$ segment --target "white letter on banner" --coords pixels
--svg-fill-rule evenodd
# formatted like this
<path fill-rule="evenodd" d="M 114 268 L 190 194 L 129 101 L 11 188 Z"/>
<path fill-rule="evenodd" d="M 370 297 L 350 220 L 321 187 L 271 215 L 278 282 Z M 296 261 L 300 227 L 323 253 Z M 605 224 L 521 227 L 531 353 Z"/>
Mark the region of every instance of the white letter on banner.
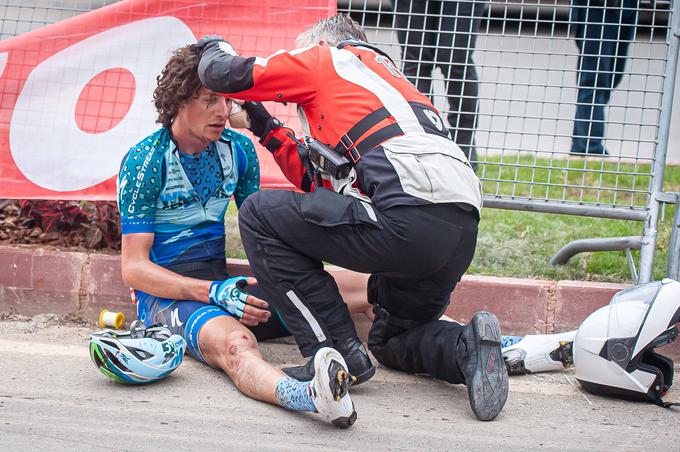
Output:
<path fill-rule="evenodd" d="M 43 61 L 31 72 L 17 100 L 10 124 L 10 148 L 17 167 L 32 182 L 46 189 L 58 191 L 72 191 L 85 189 L 102 182 L 117 174 L 122 157 L 130 147 L 154 130 L 156 113 L 151 99 L 157 78 L 174 49 L 196 41 L 188 26 L 175 17 L 156 17 L 119 26 L 97 34 L 63 50 Z M 135 77 L 136 91 L 128 113 L 116 126 L 104 132 L 95 134 L 82 131 L 76 121 L 76 105 L 83 88 L 95 75 L 112 68 L 125 68 Z"/>
<path fill-rule="evenodd" d="M 8 53 L 4 52 L 6 53 L 0 53 L 0 78 L 1 78 L 4 72 L 6 65 L 7 61 Z"/>

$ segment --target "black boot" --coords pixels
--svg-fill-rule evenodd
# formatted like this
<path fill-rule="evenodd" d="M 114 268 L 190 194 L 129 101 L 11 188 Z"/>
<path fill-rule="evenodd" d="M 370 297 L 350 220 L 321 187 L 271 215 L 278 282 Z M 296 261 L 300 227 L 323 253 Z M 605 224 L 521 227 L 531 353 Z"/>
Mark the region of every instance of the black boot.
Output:
<path fill-rule="evenodd" d="M 350 375 L 356 378 L 352 385 L 359 385 L 369 380 L 375 373 L 375 369 L 369 357 L 365 347 L 358 338 L 352 338 L 333 343 L 334 347 L 344 358 L 348 368 Z M 306 364 L 282 369 L 284 373 L 291 377 L 300 381 L 311 381 L 314 377 L 314 360 L 313 356 Z"/>
<path fill-rule="evenodd" d="M 500 341 L 501 337 L 500 325 L 495 315 L 491 313 L 482 311 L 475 314 L 469 324 L 465 326 L 458 344 L 458 364 L 463 373 L 468 391 L 470 404 L 473 411 L 479 420 L 488 421 L 494 419 L 501 411 L 507 399 L 508 393 L 508 374 L 502 357 Z"/>
<path fill-rule="evenodd" d="M 285 368 L 282 369 L 283 372 L 290 377 L 302 382 L 307 381 L 311 381 L 315 375 L 314 360 L 313 355 L 304 365 Z"/>
<path fill-rule="evenodd" d="M 357 338 L 351 338 L 334 343 L 335 348 L 339 351 L 345 360 L 350 374 L 357 379 L 353 384 L 356 385 L 362 384 L 372 378 L 376 370 L 369 357 L 367 350 L 361 341 Z"/>

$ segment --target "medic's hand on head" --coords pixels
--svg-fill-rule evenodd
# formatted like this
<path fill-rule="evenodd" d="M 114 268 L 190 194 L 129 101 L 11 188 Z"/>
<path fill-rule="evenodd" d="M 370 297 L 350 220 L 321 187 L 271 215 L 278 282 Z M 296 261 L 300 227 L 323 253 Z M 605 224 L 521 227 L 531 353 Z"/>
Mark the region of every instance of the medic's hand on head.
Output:
<path fill-rule="evenodd" d="M 231 109 L 228 116 L 229 124 L 230 128 L 251 128 L 251 122 L 247 112 L 242 108 L 242 104 L 237 103 L 232 99 Z"/>
<path fill-rule="evenodd" d="M 209 35 L 203 37 L 193 46 L 199 50 L 200 55 L 200 59 L 198 67 L 198 75 L 203 85 L 212 90 L 219 93 L 234 92 L 229 90 L 228 82 L 230 73 L 230 68 L 233 58 L 238 57 L 238 53 L 234 49 L 231 44 L 218 35 Z"/>
<path fill-rule="evenodd" d="M 218 35 L 206 35 L 201 38 L 197 43 L 193 44 L 194 47 L 200 50 L 201 55 L 205 52 L 206 48 L 214 46 L 218 47 L 223 51 L 231 55 L 238 55 L 233 48 L 229 42 L 225 40 L 222 36 Z"/>

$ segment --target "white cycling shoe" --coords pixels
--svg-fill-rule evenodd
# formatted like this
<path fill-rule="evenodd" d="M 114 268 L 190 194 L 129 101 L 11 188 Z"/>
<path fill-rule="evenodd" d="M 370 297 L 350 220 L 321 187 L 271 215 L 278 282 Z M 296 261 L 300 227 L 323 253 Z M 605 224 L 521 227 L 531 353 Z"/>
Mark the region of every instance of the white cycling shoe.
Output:
<path fill-rule="evenodd" d="M 558 334 L 547 334 L 527 335 L 523 337 L 505 337 L 506 342 L 515 342 L 502 348 L 503 357 L 510 375 L 516 375 L 563 370 L 573 365 L 573 346 L 576 330 Z"/>
<path fill-rule="evenodd" d="M 315 376 L 310 385 L 312 400 L 318 412 L 324 420 L 340 428 L 348 428 L 356 421 L 357 415 L 348 391 L 354 377 L 349 374 L 346 364 L 341 354 L 333 348 L 325 347 L 318 350 L 314 357 Z"/>

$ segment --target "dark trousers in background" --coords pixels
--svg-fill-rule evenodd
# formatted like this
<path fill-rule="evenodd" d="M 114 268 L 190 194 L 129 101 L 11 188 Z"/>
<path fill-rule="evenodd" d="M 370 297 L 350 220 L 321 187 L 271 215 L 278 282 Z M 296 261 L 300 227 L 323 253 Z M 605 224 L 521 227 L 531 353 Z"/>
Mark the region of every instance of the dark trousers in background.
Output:
<path fill-rule="evenodd" d="M 634 38 L 637 16 L 638 0 L 573 0 L 571 15 L 571 25 L 580 54 L 578 64 L 577 80 L 578 91 L 571 152 L 578 153 L 606 154 L 603 142 L 605 135 L 605 106 L 609 103 L 613 89 L 619 84 L 623 76 L 630 42 Z"/>
<path fill-rule="evenodd" d="M 487 1 L 393 0 L 396 16 L 397 36 L 403 47 L 404 73 L 409 79 L 422 93 L 431 97 L 432 72 L 438 66 L 443 74 L 447 88 L 447 97 L 449 108 L 448 119 L 452 138 L 471 161 L 477 161 L 474 138 L 478 107 L 478 79 L 472 55 L 476 44 L 476 35 L 487 8 Z"/>
<path fill-rule="evenodd" d="M 463 379 L 456 361 L 456 347 L 462 328 L 459 324 L 437 320 L 448 306 L 450 294 L 472 260 L 476 244 L 478 217 L 476 211 L 466 211 L 453 204 L 393 207 L 381 212 L 370 204 L 322 188 L 308 195 L 287 191 L 264 191 L 251 195 L 239 209 L 239 222 L 242 239 L 252 270 L 268 300 L 281 314 L 304 356 L 311 356 L 317 349 L 357 336 L 353 322 L 332 276 L 324 270 L 324 262 L 372 275 L 369 282 L 369 301 L 377 306 L 376 319 L 369 334 L 369 348 L 382 365 L 414 373 L 426 373 L 453 383 L 461 383 Z"/>

